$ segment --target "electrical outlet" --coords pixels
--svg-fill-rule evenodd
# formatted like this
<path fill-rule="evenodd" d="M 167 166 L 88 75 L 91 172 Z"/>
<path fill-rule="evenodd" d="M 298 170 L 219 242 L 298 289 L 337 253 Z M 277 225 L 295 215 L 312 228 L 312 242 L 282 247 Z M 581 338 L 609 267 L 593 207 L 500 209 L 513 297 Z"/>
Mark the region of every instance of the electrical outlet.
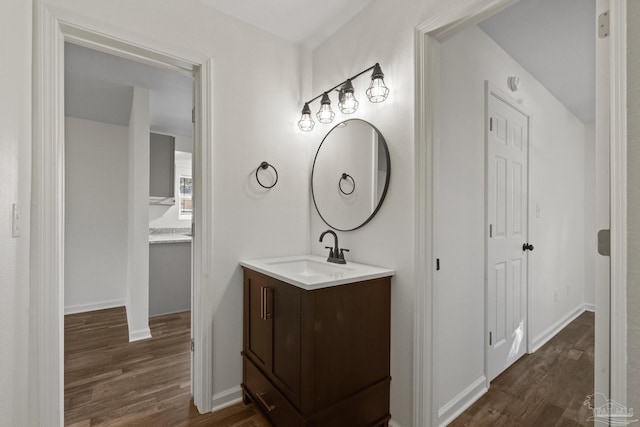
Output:
<path fill-rule="evenodd" d="M 556 288 L 554 291 L 554 302 L 557 303 L 558 301 L 558 291 Z"/>
<path fill-rule="evenodd" d="M 536 204 L 536 218 L 540 218 L 541 216 L 541 209 L 540 204 Z"/>
<path fill-rule="evenodd" d="M 21 229 L 20 219 L 21 219 L 19 204 L 15 203 L 12 206 L 12 237 L 15 238 L 20 237 Z"/>

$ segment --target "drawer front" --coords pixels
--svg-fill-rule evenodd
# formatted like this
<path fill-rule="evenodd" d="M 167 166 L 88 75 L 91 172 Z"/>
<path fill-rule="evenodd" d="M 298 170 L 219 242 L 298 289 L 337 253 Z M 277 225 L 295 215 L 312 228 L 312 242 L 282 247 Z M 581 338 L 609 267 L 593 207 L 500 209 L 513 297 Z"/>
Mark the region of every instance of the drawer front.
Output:
<path fill-rule="evenodd" d="M 390 418 L 389 409 L 390 379 L 386 379 L 360 392 L 353 396 L 342 401 L 328 409 L 319 412 L 318 414 L 311 416 L 306 426 L 311 427 L 377 427 L 386 424 Z"/>
<path fill-rule="evenodd" d="M 247 391 L 251 399 L 262 411 L 276 427 L 298 427 L 301 425 L 299 416 L 297 412 L 289 403 L 286 399 L 263 375 L 249 360 L 244 359 L 244 371 L 245 375 L 244 384 Z"/>

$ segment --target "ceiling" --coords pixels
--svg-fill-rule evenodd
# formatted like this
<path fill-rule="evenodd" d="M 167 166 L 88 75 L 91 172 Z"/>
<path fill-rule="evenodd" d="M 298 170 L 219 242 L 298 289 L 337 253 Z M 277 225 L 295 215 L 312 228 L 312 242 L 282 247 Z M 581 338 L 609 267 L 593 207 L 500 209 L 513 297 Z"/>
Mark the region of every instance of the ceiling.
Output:
<path fill-rule="evenodd" d="M 150 123 L 152 131 L 177 135 L 192 136 L 192 110 L 193 78 L 178 72 L 151 66 L 65 42 L 65 115 L 72 117 L 124 126 L 128 126 L 133 92 L 133 87 L 140 87 L 148 89 L 150 93 Z"/>
<path fill-rule="evenodd" d="M 229 0 L 201 0 L 201 2 L 242 21 L 246 22 L 293 43 L 312 49 L 319 45 L 368 5 L 373 0 Z"/>
<path fill-rule="evenodd" d="M 479 24 L 480 28 L 486 33 L 544 86 L 574 114 L 584 123 L 595 122 L 595 56 L 596 22 L 595 0 L 520 0 L 519 2 Z"/>

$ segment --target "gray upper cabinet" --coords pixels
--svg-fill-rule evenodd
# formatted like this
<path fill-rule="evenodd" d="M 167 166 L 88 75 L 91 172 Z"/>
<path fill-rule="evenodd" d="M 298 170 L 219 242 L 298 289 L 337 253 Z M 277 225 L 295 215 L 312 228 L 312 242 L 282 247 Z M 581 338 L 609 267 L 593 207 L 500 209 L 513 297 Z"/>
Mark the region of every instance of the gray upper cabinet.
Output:
<path fill-rule="evenodd" d="M 159 202 L 172 204 L 176 201 L 174 192 L 175 186 L 175 138 L 171 136 L 151 133 L 150 138 L 150 202 Z"/>

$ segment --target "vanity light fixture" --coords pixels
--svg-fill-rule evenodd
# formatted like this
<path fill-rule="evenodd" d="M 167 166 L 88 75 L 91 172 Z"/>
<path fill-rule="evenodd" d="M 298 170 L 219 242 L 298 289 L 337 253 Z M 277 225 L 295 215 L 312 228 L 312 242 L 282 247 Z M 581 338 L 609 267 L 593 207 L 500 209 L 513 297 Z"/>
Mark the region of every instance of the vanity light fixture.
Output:
<path fill-rule="evenodd" d="M 359 101 L 355 98 L 354 93 L 354 89 L 350 79 L 348 79 L 341 88 L 339 92 L 339 107 L 340 111 L 344 114 L 350 114 L 354 113 L 357 109 L 359 105 Z"/>
<path fill-rule="evenodd" d="M 366 92 L 367 96 L 371 102 L 376 103 L 383 102 L 387 97 L 389 93 L 389 90 L 384 83 L 384 75 L 379 64 L 375 64 L 372 76 L 371 83 L 369 87 Z"/>
<path fill-rule="evenodd" d="M 319 122 L 325 124 L 331 123 L 335 115 L 331 108 L 331 102 L 327 93 L 325 92 L 322 97 L 320 110 L 318 111 L 317 116 Z"/>
<path fill-rule="evenodd" d="M 311 111 L 307 102 L 305 104 L 302 111 L 302 116 L 298 123 L 300 130 L 307 132 L 312 130 L 315 124 L 311 116 Z"/>
<path fill-rule="evenodd" d="M 352 114 L 357 110 L 359 103 L 354 94 L 354 89 L 352 81 L 361 75 L 369 71 L 373 70 L 371 77 L 371 83 L 366 92 L 368 99 L 373 103 L 383 102 L 388 97 L 389 89 L 385 84 L 383 79 L 384 75 L 379 64 L 378 62 L 372 66 L 349 78 L 305 103 L 302 112 L 302 116 L 298 123 L 300 130 L 307 132 L 312 130 L 315 124 L 312 118 L 309 104 L 321 97 L 321 106 L 316 116 L 320 123 L 327 124 L 333 121 L 335 114 L 331 108 L 331 101 L 329 97 L 329 93 L 335 90 L 339 92 L 338 99 L 338 104 L 340 111 L 344 114 Z"/>

